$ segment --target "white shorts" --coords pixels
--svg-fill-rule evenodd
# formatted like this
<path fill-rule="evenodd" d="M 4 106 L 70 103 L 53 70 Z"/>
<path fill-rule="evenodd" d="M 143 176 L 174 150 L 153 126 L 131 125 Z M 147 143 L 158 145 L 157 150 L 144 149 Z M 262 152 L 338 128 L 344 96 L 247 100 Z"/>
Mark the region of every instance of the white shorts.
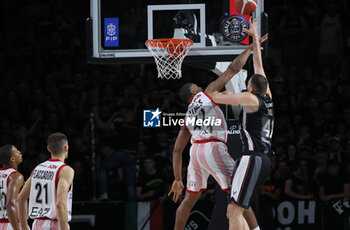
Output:
<path fill-rule="evenodd" d="M 32 225 L 32 230 L 59 230 L 59 225 L 57 220 L 43 219 L 35 219 Z"/>
<path fill-rule="evenodd" d="M 12 225 L 9 223 L 0 223 L 0 230 L 13 230 Z"/>
<path fill-rule="evenodd" d="M 226 144 L 222 142 L 218 141 L 210 141 L 205 143 L 195 143 L 191 146 L 190 153 L 190 161 L 188 166 L 187 179 L 187 191 L 191 193 L 196 193 L 202 190 L 206 190 L 208 178 L 211 174 L 218 183 L 223 191 L 229 191 L 230 186 L 231 178 L 233 171 L 234 161 L 228 153 Z"/>

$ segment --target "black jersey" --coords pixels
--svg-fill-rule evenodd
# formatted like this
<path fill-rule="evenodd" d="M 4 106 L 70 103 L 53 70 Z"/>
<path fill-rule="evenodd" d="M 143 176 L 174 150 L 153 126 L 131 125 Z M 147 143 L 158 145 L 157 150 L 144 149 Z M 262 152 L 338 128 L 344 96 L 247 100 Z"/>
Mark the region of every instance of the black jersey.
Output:
<path fill-rule="evenodd" d="M 258 152 L 267 153 L 271 151 L 271 140 L 273 132 L 274 122 L 274 116 L 273 103 L 271 98 L 267 95 L 263 97 L 256 95 L 258 99 L 259 103 L 259 107 L 257 112 L 251 113 L 247 113 L 243 111 L 241 114 L 241 137 L 244 144 L 244 152 L 252 152 L 250 151 Z"/>

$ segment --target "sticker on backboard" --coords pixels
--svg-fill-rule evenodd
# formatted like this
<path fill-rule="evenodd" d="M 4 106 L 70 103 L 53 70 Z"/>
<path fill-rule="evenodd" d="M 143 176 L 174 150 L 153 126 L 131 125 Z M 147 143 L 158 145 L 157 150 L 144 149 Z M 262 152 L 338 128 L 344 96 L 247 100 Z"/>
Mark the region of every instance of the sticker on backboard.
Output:
<path fill-rule="evenodd" d="M 249 29 L 249 24 L 247 20 L 244 16 L 238 15 L 235 14 L 225 18 L 222 23 L 221 27 L 224 40 L 236 43 L 239 43 L 245 39 L 248 35 L 247 33 L 243 31 L 244 28 Z"/>
<path fill-rule="evenodd" d="M 104 43 L 105 47 L 118 47 L 119 45 L 119 18 L 105 18 L 104 21 Z"/>

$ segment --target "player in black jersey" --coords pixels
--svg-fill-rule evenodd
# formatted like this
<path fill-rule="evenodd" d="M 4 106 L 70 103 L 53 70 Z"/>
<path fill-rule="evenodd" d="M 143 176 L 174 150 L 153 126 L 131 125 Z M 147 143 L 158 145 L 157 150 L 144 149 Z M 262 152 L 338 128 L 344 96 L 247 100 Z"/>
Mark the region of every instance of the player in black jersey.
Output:
<path fill-rule="evenodd" d="M 259 41 L 260 38 L 257 31 L 257 21 L 255 18 L 250 24 L 250 29 L 245 31 L 253 37 L 253 51 L 254 73 L 248 82 L 247 89 L 249 91 L 237 94 L 227 91 L 213 95 L 213 99 L 216 103 L 225 104 L 239 104 L 243 106 L 242 127 L 241 131 L 242 135 L 242 139 L 245 143 L 245 151 L 241 158 L 235 162 L 230 196 L 231 200 L 227 213 L 230 223 L 230 229 L 249 229 L 243 215 L 246 210 L 250 208 L 250 204 L 252 196 L 259 191 L 260 186 L 263 184 L 270 173 L 271 164 L 268 155 L 271 150 L 271 139 L 273 131 L 274 116 L 272 98 L 267 79 L 262 64 L 261 49 Z"/>

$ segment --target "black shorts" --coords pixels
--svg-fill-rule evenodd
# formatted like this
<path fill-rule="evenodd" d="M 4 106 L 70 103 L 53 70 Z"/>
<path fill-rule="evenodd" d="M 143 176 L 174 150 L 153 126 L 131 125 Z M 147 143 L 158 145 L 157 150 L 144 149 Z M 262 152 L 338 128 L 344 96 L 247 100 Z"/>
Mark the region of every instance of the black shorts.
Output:
<path fill-rule="evenodd" d="M 267 154 L 263 153 L 250 153 L 246 155 L 245 154 L 236 161 L 234 167 L 231 185 L 230 199 L 237 205 L 244 208 L 249 208 L 251 201 L 251 199 L 255 193 L 259 192 L 261 187 L 265 182 L 269 175 L 271 170 L 271 163 L 269 158 Z"/>

